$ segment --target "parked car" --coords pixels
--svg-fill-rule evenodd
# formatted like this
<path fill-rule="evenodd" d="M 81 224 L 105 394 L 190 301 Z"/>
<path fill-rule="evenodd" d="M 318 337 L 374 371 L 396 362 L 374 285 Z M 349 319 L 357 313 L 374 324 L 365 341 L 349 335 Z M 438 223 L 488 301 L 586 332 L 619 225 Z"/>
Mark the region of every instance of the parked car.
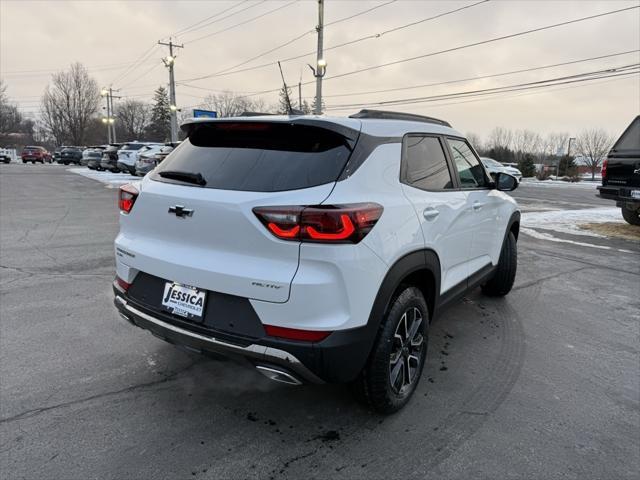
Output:
<path fill-rule="evenodd" d="M 637 116 L 623 133 L 613 146 L 602 166 L 602 185 L 597 187 L 601 198 L 616 200 L 616 206 L 620 208 L 624 220 L 632 225 L 640 225 L 640 116 Z"/>
<path fill-rule="evenodd" d="M 158 145 L 157 148 L 149 147 L 147 150 L 143 151 L 139 154 L 135 164 L 135 174 L 139 176 L 143 176 L 145 175 L 163 161 L 170 152 L 173 151 L 174 147 L 170 145 Z"/>
<path fill-rule="evenodd" d="M 64 148 L 68 148 L 68 146 L 58 146 L 60 147 L 56 147 L 54 151 L 52 156 L 53 160 L 54 161 L 58 163 L 62 163 L 61 158 L 61 152 Z"/>
<path fill-rule="evenodd" d="M 44 147 L 38 146 L 25 146 L 21 153 L 21 158 L 23 163 L 30 162 L 34 164 L 37 162 L 44 164 L 47 159 L 48 155 L 47 151 Z"/>
<path fill-rule="evenodd" d="M 513 176 L 520 182 L 522 178 L 522 174 L 519 169 L 512 166 L 508 166 L 501 163 L 491 158 L 487 157 L 480 157 L 480 159 L 487 170 L 492 177 L 499 172 L 504 172 L 509 174 Z"/>
<path fill-rule="evenodd" d="M 118 152 L 118 159 L 117 166 L 120 171 L 129 173 L 133 176 L 135 173 L 135 163 L 140 152 L 143 148 L 152 145 L 162 145 L 157 143 L 147 142 L 132 142 L 123 144 L 122 148 Z"/>
<path fill-rule="evenodd" d="M 102 154 L 102 158 L 100 162 L 100 170 L 108 170 L 114 173 L 118 173 L 120 171 L 117 166 L 118 158 L 118 150 L 121 148 L 123 144 L 116 143 L 112 143 L 106 147 Z"/>
<path fill-rule="evenodd" d="M 0 162 L 7 164 L 11 162 L 12 159 L 10 154 L 9 151 L 2 149 L 0 149 Z"/>
<path fill-rule="evenodd" d="M 82 153 L 81 165 L 89 167 L 89 162 L 93 159 L 94 170 L 96 161 L 99 163 L 102 157 L 102 153 L 105 147 L 99 146 L 92 146 L 94 147 L 89 147 L 85 149 Z"/>
<path fill-rule="evenodd" d="M 183 126 L 188 138 L 149 175 L 119 189 L 120 232 L 115 241 L 117 275 L 113 285 L 116 307 L 126 320 L 169 342 L 192 350 L 244 356 L 271 380 L 297 385 L 303 382 L 351 382 L 373 408 L 385 414 L 400 409 L 409 400 L 419 382 L 426 358 L 429 323 L 441 310 L 479 284 L 486 295 L 503 296 L 510 291 L 515 280 L 520 212 L 514 199 L 504 193 L 519 186 L 514 176 L 499 171 L 493 182 L 469 143 L 445 121 L 416 115 L 365 110 L 348 118 L 273 116 L 226 119 L 192 119 Z"/>
<path fill-rule="evenodd" d="M 80 147 L 70 146 L 72 147 L 67 147 L 63 148 L 60 154 L 60 162 L 65 165 L 74 164 L 80 165 L 82 159 L 82 155 L 83 149 Z"/>

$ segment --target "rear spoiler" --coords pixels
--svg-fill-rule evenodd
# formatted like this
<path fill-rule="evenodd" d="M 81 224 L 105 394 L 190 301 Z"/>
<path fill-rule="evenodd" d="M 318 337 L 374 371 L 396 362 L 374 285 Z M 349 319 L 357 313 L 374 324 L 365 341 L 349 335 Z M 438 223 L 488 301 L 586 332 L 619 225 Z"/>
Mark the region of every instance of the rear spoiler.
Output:
<path fill-rule="evenodd" d="M 353 150 L 360 134 L 360 130 L 358 130 L 326 120 L 312 117 L 285 117 L 279 116 L 272 118 L 262 118 L 258 116 L 247 116 L 241 117 L 220 119 L 204 118 L 192 118 L 187 120 L 181 125 L 181 129 L 185 132 L 188 138 L 193 131 L 204 124 L 219 123 L 235 123 L 248 121 L 258 123 L 287 123 L 291 125 L 302 125 L 320 128 L 336 133 L 344 137 L 346 143 L 350 150 Z"/>

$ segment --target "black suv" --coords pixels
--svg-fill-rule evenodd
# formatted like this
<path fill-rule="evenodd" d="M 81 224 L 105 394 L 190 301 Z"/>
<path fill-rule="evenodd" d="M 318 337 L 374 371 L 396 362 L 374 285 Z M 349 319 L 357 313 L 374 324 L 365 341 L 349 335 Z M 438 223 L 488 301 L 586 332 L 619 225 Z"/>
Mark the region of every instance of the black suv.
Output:
<path fill-rule="evenodd" d="M 640 116 L 637 116 L 613 146 L 602 166 L 602 186 L 598 187 L 600 197 L 616 201 L 616 206 L 620 207 L 623 218 L 631 225 L 640 225 Z"/>
<path fill-rule="evenodd" d="M 64 147 L 60 153 L 60 158 L 59 162 L 61 162 L 65 165 L 69 165 L 71 163 L 75 164 L 80 165 L 82 159 L 82 155 L 83 149 L 76 147 Z"/>

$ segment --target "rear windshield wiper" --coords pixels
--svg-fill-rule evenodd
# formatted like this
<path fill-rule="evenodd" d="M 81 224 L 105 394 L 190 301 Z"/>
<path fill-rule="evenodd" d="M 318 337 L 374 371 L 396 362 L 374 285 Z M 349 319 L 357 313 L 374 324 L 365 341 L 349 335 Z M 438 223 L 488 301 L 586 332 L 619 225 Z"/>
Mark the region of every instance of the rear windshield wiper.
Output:
<path fill-rule="evenodd" d="M 207 182 L 200 173 L 167 170 L 158 172 L 159 175 L 164 178 L 173 179 L 186 182 L 191 183 L 202 186 L 205 186 Z"/>

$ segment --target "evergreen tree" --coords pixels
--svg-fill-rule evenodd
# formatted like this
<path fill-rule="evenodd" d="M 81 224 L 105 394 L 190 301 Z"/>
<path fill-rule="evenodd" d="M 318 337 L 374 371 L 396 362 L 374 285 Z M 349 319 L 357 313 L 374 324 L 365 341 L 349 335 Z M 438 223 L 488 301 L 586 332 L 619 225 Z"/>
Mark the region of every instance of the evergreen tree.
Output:
<path fill-rule="evenodd" d="M 170 114 L 171 116 L 170 105 L 167 90 L 161 86 L 154 92 L 154 103 L 151 109 L 150 122 L 146 129 L 146 136 L 148 140 L 161 142 L 170 140 Z"/>
<path fill-rule="evenodd" d="M 311 106 L 311 112 L 312 114 L 316 112 L 316 100 L 315 95 Z M 325 103 L 323 98 L 321 101 L 321 113 L 325 111 Z"/>
<path fill-rule="evenodd" d="M 289 114 L 289 105 L 287 101 L 287 94 L 290 100 L 292 93 L 291 88 L 287 87 L 285 92 L 285 85 L 280 89 L 279 96 L 278 109 L 278 113 L 283 114 Z"/>
<path fill-rule="evenodd" d="M 533 177 L 536 173 L 536 169 L 533 155 L 529 153 L 525 153 L 521 161 L 518 163 L 518 167 L 524 177 Z"/>

